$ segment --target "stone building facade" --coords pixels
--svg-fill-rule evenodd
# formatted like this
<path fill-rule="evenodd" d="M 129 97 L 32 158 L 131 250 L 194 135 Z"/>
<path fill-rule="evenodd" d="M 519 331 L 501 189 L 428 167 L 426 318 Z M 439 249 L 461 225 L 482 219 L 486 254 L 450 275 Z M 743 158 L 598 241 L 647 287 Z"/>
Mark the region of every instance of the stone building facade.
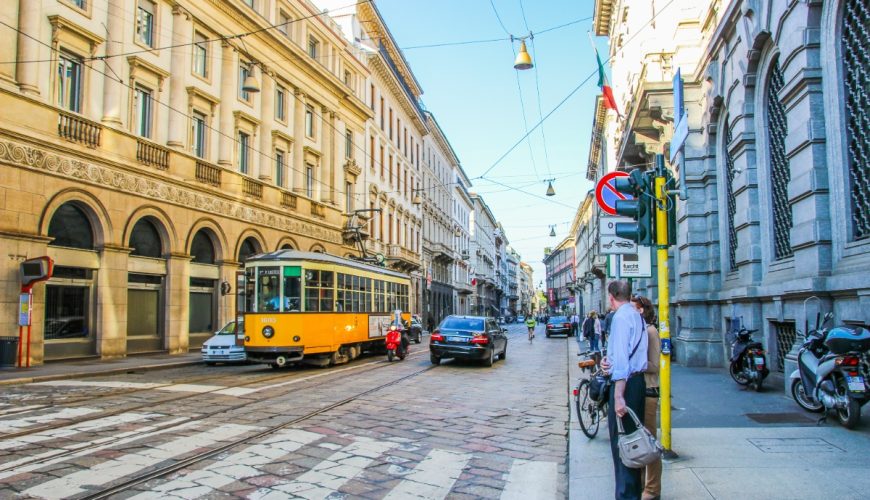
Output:
<path fill-rule="evenodd" d="M 471 260 L 473 268 L 473 280 L 470 313 L 474 315 L 495 316 L 500 315 L 499 304 L 499 287 L 497 277 L 497 258 L 498 252 L 496 227 L 498 223 L 487 204 L 481 196 L 471 193 L 474 210 L 471 214 Z"/>
<path fill-rule="evenodd" d="M 870 26 L 866 1 L 792 2 L 726 1 L 678 2 L 650 28 L 650 2 L 596 2 L 596 33 L 610 38 L 612 52 L 635 61 L 623 78 L 617 78 L 618 59 L 614 59 L 614 89 L 627 121 L 611 124 L 615 140 L 609 144 L 614 169 L 650 162 L 653 153 L 667 151 L 672 135 L 673 102 L 670 83 L 677 68 L 681 68 L 686 90 L 685 105 L 690 132 L 682 159 L 672 166 L 688 196 L 677 205 L 678 243 L 673 249 L 672 322 L 676 359 L 691 365 L 722 366 L 727 356 L 727 333 L 739 324 L 758 329 L 776 370 L 789 370 L 789 353 L 800 340 L 806 315 L 813 316 L 818 306 L 806 299 L 819 296 L 821 311 L 833 311 L 836 324 L 870 324 L 870 203 L 867 87 L 870 83 L 866 71 Z M 628 43 L 626 33 L 652 29 L 659 43 L 641 43 L 630 55 L 619 43 Z"/>
<path fill-rule="evenodd" d="M 575 308 L 574 304 L 575 298 L 573 292 L 573 287 L 575 279 L 575 240 L 569 236 L 562 241 L 554 248 L 545 250 L 544 262 L 546 269 L 546 290 L 549 312 L 553 314 L 572 314 Z"/>

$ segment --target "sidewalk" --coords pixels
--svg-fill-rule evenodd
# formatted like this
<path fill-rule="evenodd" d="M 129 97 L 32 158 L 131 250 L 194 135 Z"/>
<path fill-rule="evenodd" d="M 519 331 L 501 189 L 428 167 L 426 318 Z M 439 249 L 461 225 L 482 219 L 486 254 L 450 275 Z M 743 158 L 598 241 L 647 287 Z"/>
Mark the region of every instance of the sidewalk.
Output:
<path fill-rule="evenodd" d="M 854 431 L 843 429 L 832 415 L 826 424 L 816 425 L 818 416 L 804 412 L 783 392 L 781 379 L 773 380 L 765 391 L 758 393 L 738 387 L 724 369 L 687 368 L 675 364 L 672 369 L 673 398 L 672 403 L 672 447 L 680 457 L 664 463 L 662 499 L 805 499 L 863 497 L 870 488 L 870 463 L 866 459 L 870 451 L 870 417 L 864 415 L 861 425 Z M 614 489 L 613 467 L 605 420 L 596 438 L 589 440 L 579 428 L 572 396 L 571 401 L 572 419 L 569 434 L 569 498 L 574 499 L 612 499 Z M 572 390 L 580 374 L 576 361 L 577 344 L 570 338 L 571 346 L 568 362 Z"/>
<path fill-rule="evenodd" d="M 172 355 L 168 354 L 161 354 L 134 356 L 106 360 L 94 359 L 64 362 L 58 361 L 28 368 L 0 368 L 0 386 L 73 378 L 92 377 L 124 373 L 128 371 L 144 371 L 193 365 L 201 363 L 201 353 L 197 351 L 189 353 Z"/>

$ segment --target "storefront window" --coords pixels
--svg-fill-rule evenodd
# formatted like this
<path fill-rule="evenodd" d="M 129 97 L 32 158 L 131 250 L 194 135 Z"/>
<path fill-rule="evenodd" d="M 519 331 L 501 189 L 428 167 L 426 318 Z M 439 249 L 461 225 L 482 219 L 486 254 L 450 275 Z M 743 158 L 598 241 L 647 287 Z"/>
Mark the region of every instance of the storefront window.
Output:
<path fill-rule="evenodd" d="M 89 302 L 90 286 L 60 286 L 48 284 L 46 288 L 45 321 L 45 340 L 84 338 L 89 336 L 90 313 Z"/>
<path fill-rule="evenodd" d="M 214 333 L 214 280 L 202 278 L 190 278 L 189 313 L 189 333 Z"/>

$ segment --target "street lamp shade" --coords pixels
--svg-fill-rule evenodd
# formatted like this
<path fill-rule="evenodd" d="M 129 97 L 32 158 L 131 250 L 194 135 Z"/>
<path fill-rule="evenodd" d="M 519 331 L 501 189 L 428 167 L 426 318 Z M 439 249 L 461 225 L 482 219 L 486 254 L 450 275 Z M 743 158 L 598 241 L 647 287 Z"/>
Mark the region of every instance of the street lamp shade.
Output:
<path fill-rule="evenodd" d="M 412 203 L 415 205 L 420 205 L 422 202 L 422 198 L 419 193 L 418 191 L 416 194 L 415 192 L 413 199 L 412 198 Z"/>
<path fill-rule="evenodd" d="M 517 70 L 526 70 L 531 69 L 533 65 L 531 57 L 528 52 L 524 40 L 521 40 L 521 44 L 519 52 L 515 60 L 514 68 Z"/>
<path fill-rule="evenodd" d="M 254 76 L 254 68 L 251 64 L 248 74 L 243 83 L 242 90 L 246 92 L 259 93 L 260 91 L 260 87 L 258 82 Z"/>
<path fill-rule="evenodd" d="M 551 228 L 551 229 L 549 236 L 551 237 L 556 237 L 555 226 L 550 226 Z"/>
<path fill-rule="evenodd" d="M 548 187 L 546 192 L 546 196 L 553 196 L 555 195 L 555 191 L 552 184 L 552 181 L 548 181 Z"/>

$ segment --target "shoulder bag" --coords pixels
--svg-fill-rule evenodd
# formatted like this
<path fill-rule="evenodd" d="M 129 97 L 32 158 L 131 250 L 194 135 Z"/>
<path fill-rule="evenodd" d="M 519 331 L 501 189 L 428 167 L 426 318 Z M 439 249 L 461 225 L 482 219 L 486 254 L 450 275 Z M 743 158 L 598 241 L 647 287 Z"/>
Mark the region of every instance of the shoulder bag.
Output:
<path fill-rule="evenodd" d="M 618 432 L 618 446 L 620 459 L 625 466 L 629 468 L 642 468 L 660 459 L 663 452 L 663 447 L 658 441 L 643 425 L 630 407 L 626 407 L 627 413 L 633 420 L 638 429 L 630 434 L 625 434 L 622 418 L 617 418 Z"/>

